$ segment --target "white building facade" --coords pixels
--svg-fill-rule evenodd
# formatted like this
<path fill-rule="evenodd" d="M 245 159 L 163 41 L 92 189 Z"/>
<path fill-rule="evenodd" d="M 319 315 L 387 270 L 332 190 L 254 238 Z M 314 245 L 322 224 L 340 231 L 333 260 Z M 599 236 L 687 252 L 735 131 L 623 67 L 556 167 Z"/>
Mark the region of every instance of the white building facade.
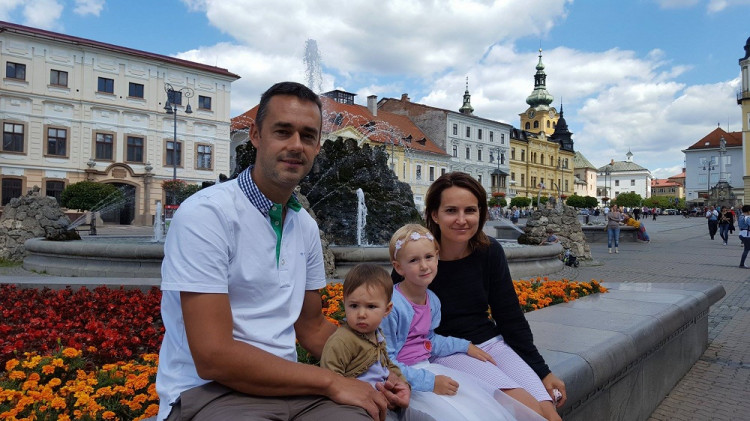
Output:
<path fill-rule="evenodd" d="M 711 189 L 723 178 L 732 188 L 733 193 L 737 199 L 744 200 L 744 187 L 743 178 L 744 174 L 742 136 L 742 132 L 727 132 L 720 128 L 719 127 L 683 151 L 685 155 L 685 198 L 687 203 L 699 204 L 704 202 Z M 726 143 L 723 152 L 721 146 L 722 137 Z"/>
<path fill-rule="evenodd" d="M 230 95 L 232 82 L 240 77 L 225 69 L 0 21 L 0 60 L 5 70 L 0 91 L 0 122 L 3 128 L 3 142 L 0 157 L 1 200 L 4 204 L 37 185 L 43 194 L 57 197 L 67 185 L 84 180 L 114 184 L 126 194 L 126 208 L 111 222 L 127 224 L 150 224 L 155 213 L 155 201 L 166 199 L 160 183 L 172 179 L 176 170 L 177 178 L 193 184 L 216 180 L 220 174 L 229 172 Z M 167 83 L 184 93 L 175 97 L 177 138 L 175 143 L 175 118 L 165 112 Z M 188 104 L 194 112 L 186 114 Z M 189 99 L 188 87 L 195 96 Z"/>
<path fill-rule="evenodd" d="M 635 193 L 640 195 L 643 199 L 651 197 L 651 183 L 654 178 L 651 174 L 649 170 L 633 162 L 633 154 L 629 151 L 626 155 L 626 161 L 616 161 L 612 159 L 609 164 L 602 166 L 597 169 L 597 199 L 604 204 L 603 198 L 614 199 L 620 194 L 625 193 Z"/>

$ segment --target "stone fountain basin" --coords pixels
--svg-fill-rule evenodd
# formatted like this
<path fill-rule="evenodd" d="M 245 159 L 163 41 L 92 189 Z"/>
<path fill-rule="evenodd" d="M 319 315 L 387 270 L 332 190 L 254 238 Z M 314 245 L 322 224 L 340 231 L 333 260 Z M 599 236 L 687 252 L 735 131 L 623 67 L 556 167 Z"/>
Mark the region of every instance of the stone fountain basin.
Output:
<path fill-rule="evenodd" d="M 23 261 L 23 269 L 58 276 L 77 277 L 161 278 L 161 263 L 164 255 L 162 243 L 151 242 L 151 237 L 135 236 L 103 236 L 101 237 L 89 237 L 85 240 L 75 241 L 50 241 L 43 238 L 35 238 L 25 241 L 26 256 Z"/>
<path fill-rule="evenodd" d="M 548 275 L 562 270 L 564 264 L 558 257 L 563 251 L 563 247 L 559 243 L 541 246 L 519 245 L 514 242 L 501 241 L 507 258 L 512 278 L 516 280 Z M 343 279 L 351 268 L 357 264 L 366 262 L 379 264 L 390 272 L 391 266 L 388 247 L 382 246 L 330 246 L 335 257 L 336 265 L 336 279 Z"/>

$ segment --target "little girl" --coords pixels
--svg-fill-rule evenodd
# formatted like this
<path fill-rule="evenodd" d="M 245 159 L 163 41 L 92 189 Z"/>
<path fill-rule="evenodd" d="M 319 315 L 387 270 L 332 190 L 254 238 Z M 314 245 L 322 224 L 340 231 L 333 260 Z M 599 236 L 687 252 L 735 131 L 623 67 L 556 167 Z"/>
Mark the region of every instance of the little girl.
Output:
<path fill-rule="evenodd" d="M 390 255 L 394 269 L 405 279 L 394 287 L 392 312 L 385 317 L 381 326 L 386 338 L 386 346 L 390 357 L 401 370 L 412 387 L 412 398 L 410 406 L 444 419 L 489 420 L 513 419 L 522 420 L 543 420 L 541 416 L 519 402 L 487 383 L 470 375 L 438 364 L 430 363 L 430 358 L 459 353 L 465 353 L 472 357 L 490 364 L 496 364 L 491 356 L 465 339 L 446 337 L 434 333 L 440 322 L 440 302 L 435 294 L 427 289 L 437 273 L 438 257 L 438 244 L 428 229 L 416 224 L 409 224 L 396 231 L 390 242 Z M 461 418 L 452 418 L 447 414 L 447 408 L 453 407 L 461 414 Z"/>

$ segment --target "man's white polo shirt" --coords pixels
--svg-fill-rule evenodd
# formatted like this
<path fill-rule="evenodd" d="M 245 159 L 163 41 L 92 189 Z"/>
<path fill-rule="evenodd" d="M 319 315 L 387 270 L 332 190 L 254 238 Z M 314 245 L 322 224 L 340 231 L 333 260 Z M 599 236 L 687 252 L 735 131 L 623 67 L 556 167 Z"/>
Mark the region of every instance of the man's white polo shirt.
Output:
<path fill-rule="evenodd" d="M 286 212 L 278 260 L 275 255 L 277 238 L 268 218 L 248 199 L 236 179 L 197 192 L 181 205 L 171 224 L 165 244 L 165 256 L 162 267 L 162 316 L 166 331 L 161 349 L 156 385 L 160 400 L 159 421 L 167 417 L 173 403 L 183 391 L 207 383 L 198 376 L 187 342 L 180 304 L 180 291 L 228 294 L 232 312 L 234 338 L 291 361 L 296 361 L 294 324 L 300 313 L 305 290 L 315 290 L 325 286 L 325 273 L 318 226 L 305 210 Z"/>

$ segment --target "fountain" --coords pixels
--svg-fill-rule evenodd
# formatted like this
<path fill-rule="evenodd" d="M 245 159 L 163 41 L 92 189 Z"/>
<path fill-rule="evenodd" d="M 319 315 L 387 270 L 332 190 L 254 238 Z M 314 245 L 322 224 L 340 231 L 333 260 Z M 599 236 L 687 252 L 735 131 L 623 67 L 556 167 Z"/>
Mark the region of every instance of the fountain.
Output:
<path fill-rule="evenodd" d="M 164 234 L 164 224 L 162 220 L 162 202 L 157 200 L 156 205 L 156 213 L 153 225 L 154 231 L 153 242 L 162 242 Z"/>
<path fill-rule="evenodd" d="M 365 232 L 366 221 L 367 213 L 367 208 L 365 202 L 364 193 L 362 189 L 358 188 L 356 191 L 358 201 L 357 202 L 357 245 L 360 246 L 366 245 Z"/>

